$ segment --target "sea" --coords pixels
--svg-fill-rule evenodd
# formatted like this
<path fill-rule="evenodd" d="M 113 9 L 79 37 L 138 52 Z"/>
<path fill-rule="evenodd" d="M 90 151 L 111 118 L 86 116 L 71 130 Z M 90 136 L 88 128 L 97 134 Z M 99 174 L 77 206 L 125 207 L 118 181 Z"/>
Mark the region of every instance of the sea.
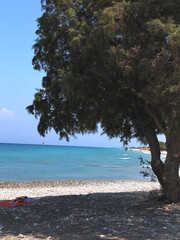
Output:
<path fill-rule="evenodd" d="M 84 180 L 148 180 L 151 178 L 144 178 L 142 174 L 140 173 L 143 169 L 140 163 L 140 156 L 145 160 L 150 160 L 151 156 L 143 153 L 124 149 L 125 148 L 109 148 L 87 147 L 60 146 L 44 145 L 14 144 L 0 144 L 0 182 L 13 182 L 36 181 L 56 181 L 77 180 L 79 181 Z"/>

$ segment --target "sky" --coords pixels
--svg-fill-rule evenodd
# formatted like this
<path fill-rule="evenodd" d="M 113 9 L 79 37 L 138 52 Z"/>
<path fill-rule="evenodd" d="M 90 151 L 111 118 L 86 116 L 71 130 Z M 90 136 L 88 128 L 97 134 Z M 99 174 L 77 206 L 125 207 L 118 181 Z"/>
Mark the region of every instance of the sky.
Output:
<path fill-rule="evenodd" d="M 41 144 L 43 143 L 51 145 L 87 146 L 108 147 L 122 147 L 123 145 L 119 139 L 110 139 L 105 135 L 101 136 L 101 130 L 100 128 L 97 134 L 82 135 L 78 135 L 77 138 L 70 138 L 70 142 L 66 142 L 66 140 L 59 141 L 59 137 L 53 130 L 44 138 L 39 135 L 37 131 L 37 127 L 38 121 L 33 116 L 28 114 L 25 108 L 32 103 L 36 88 L 41 88 L 41 81 L 44 74 L 43 72 L 34 71 L 32 64 L 33 52 L 32 47 L 36 38 L 35 32 L 37 28 L 37 24 L 36 19 L 42 15 L 41 9 L 40 0 L 33 0 L 29 1 L 21 0 L 7 0 L 5 1 L 1 1 L 1 16 L 0 27 L 1 31 L 0 46 L 0 115 L 0 143 L 14 143 L 37 144 Z M 134 138 L 128 146 L 141 146 Z M 159 140 L 165 140 L 162 135 Z"/>

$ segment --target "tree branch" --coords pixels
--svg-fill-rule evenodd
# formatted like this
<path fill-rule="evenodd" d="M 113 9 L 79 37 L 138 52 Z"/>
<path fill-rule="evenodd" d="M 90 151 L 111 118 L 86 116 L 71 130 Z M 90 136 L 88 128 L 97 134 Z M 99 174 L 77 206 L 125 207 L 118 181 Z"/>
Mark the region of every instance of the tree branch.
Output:
<path fill-rule="evenodd" d="M 162 125 L 160 122 L 160 121 L 156 115 L 148 108 L 147 103 L 146 105 L 146 99 L 139 93 L 133 88 L 127 87 L 126 87 L 123 89 L 132 90 L 130 91 L 134 94 L 133 95 L 142 100 L 145 102 L 145 104 L 140 104 L 152 118 L 157 126 L 161 131 L 162 133 L 166 134 L 166 130 Z"/>
<path fill-rule="evenodd" d="M 155 114 L 146 106 L 148 105 L 146 105 L 144 106 L 148 114 L 152 117 L 155 122 L 157 126 L 162 132 L 162 133 L 166 134 L 166 130 L 161 124 L 159 120 Z"/>

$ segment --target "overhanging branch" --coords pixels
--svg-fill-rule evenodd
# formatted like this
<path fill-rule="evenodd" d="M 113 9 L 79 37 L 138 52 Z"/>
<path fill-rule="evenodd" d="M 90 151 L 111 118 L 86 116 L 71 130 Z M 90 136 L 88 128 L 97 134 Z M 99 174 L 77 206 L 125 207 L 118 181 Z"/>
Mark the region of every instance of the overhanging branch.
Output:
<path fill-rule="evenodd" d="M 139 93 L 133 88 L 127 87 L 126 87 L 122 89 L 130 90 L 133 94 L 135 96 L 140 99 L 144 101 L 145 104 L 140 104 L 146 111 L 151 117 L 154 121 L 157 126 L 162 133 L 166 134 L 166 130 L 162 125 L 160 121 L 156 115 L 149 109 L 146 103 L 146 99 Z"/>
<path fill-rule="evenodd" d="M 157 126 L 161 131 L 162 133 L 166 134 L 166 129 L 163 127 L 158 118 L 147 106 L 144 106 L 146 111 L 147 111 L 148 114 L 152 117 L 155 122 Z"/>

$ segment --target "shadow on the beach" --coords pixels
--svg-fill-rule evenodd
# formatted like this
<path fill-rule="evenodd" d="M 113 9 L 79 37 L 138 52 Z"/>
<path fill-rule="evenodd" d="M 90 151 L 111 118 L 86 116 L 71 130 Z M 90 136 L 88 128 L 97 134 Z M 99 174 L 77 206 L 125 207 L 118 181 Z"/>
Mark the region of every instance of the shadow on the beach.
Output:
<path fill-rule="evenodd" d="M 71 239 L 76 240 L 93 240 L 108 239 L 135 240 L 156 239 L 160 240 L 171 239 L 180 239 L 180 229 L 179 222 L 180 212 L 179 205 L 169 205 L 159 201 L 149 200 L 148 193 L 142 192 L 126 192 L 122 193 L 100 193 L 84 195 L 71 195 L 36 198 L 32 204 L 11 208 L 0 206 L 0 234 L 2 238 L 7 239 L 18 239 L 22 238 L 31 239 L 56 239 L 67 240 Z"/>

